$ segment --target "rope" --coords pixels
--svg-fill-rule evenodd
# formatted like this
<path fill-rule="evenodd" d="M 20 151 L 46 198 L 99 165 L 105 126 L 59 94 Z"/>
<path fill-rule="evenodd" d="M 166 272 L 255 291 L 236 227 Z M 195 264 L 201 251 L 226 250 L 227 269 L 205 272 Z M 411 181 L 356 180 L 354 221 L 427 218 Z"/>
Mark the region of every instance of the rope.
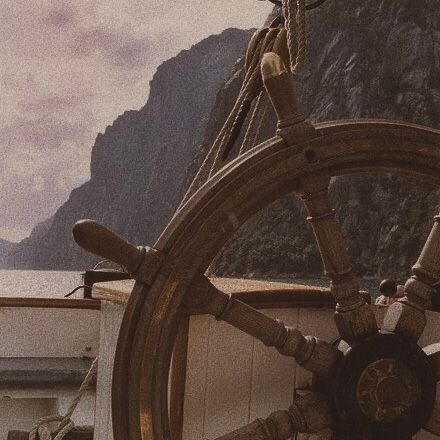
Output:
<path fill-rule="evenodd" d="M 260 63 L 259 54 L 261 50 L 265 50 L 262 39 L 258 44 L 255 49 L 251 62 L 247 71 L 237 99 L 232 109 L 212 145 L 184 197 L 179 207 L 179 210 L 201 185 L 205 181 L 219 169 L 222 162 L 222 157 L 224 149 L 229 139 L 229 135 L 242 105 L 244 101 L 252 95 L 253 91 L 252 89 L 255 85 L 260 73 Z"/>
<path fill-rule="evenodd" d="M 261 131 L 264 118 L 267 111 L 268 103 L 267 97 L 264 91 L 261 91 L 257 99 L 250 121 L 244 138 L 242 144 L 239 154 L 240 155 L 247 151 L 255 145 Z"/>
<path fill-rule="evenodd" d="M 252 101 L 255 97 L 260 86 L 262 87 L 261 79 L 261 62 L 260 53 L 264 53 L 272 49 L 277 34 L 275 32 L 269 39 L 265 39 L 258 46 L 254 52 L 252 61 L 247 72 L 236 103 L 240 102 L 240 108 L 243 102 L 247 100 Z M 224 149 L 230 137 L 224 137 L 223 139 L 224 143 L 219 146 L 216 157 L 209 174 L 209 177 L 216 173 L 223 163 L 223 157 Z M 230 133 L 232 126 L 226 128 L 226 135 Z"/>
<path fill-rule="evenodd" d="M 38 435 L 38 440 L 52 440 L 52 434 L 47 425 L 55 422 L 59 422 L 58 426 L 55 430 L 56 434 L 53 440 L 62 440 L 75 426 L 71 418 L 82 397 L 89 388 L 95 379 L 97 374 L 98 358 L 95 358 L 79 389 L 78 393 L 70 405 L 65 415 L 64 416 L 56 415 L 45 417 L 38 420 L 32 428 L 29 434 L 29 440 L 36 440 Z M 89 429 L 89 427 L 83 427 L 83 429 Z M 81 427 L 75 428 L 81 430 Z"/>
<path fill-rule="evenodd" d="M 250 65 L 246 72 L 243 83 L 236 101 L 233 107 L 184 196 L 178 209 L 179 210 L 204 182 L 216 173 L 222 166 L 228 153 L 233 141 L 231 134 L 235 136 L 234 124 L 243 123 L 244 109 L 249 105 L 255 97 L 259 85 L 261 61 L 260 54 L 272 49 L 274 41 L 263 38 L 257 45 L 254 51 Z M 306 39 L 305 24 L 306 4 L 305 0 L 282 0 L 282 5 L 287 33 L 287 42 L 290 59 L 290 69 L 292 73 L 296 73 L 304 66 L 306 51 Z M 266 110 L 262 114 L 262 96 L 259 94 L 251 119 L 240 150 L 240 154 L 252 146 L 259 134 Z"/>
<path fill-rule="evenodd" d="M 258 61 L 257 65 L 252 68 L 251 73 L 247 79 L 245 79 L 244 86 L 240 92 L 238 99 L 236 104 L 240 104 L 238 107 L 239 110 L 245 100 L 250 100 L 250 97 L 252 89 L 260 75 L 260 61 Z M 232 119 L 232 123 L 227 124 L 225 128 L 225 134 L 222 139 L 222 141 L 217 149 L 217 153 L 209 174 L 209 177 L 216 173 L 221 166 L 223 161 L 222 155 L 223 157 L 224 148 L 229 138 L 228 138 L 227 134 L 229 134 L 232 128 L 235 119 L 230 118 Z M 238 113 L 236 111 L 235 115 Z"/>
<path fill-rule="evenodd" d="M 283 6 L 283 13 L 285 17 L 285 25 L 287 32 L 287 40 L 290 59 L 290 69 L 292 73 L 296 72 L 303 67 L 305 60 L 306 35 L 305 28 L 305 14 L 306 9 L 305 0 L 282 0 Z"/>

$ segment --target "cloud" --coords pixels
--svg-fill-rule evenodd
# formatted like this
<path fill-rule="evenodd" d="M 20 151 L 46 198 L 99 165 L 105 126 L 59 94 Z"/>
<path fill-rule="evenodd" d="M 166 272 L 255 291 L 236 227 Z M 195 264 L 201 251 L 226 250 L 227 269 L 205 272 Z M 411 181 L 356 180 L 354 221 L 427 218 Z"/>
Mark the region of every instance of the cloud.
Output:
<path fill-rule="evenodd" d="M 107 28 L 99 27 L 97 28 L 78 32 L 75 36 L 70 47 L 72 54 L 77 57 L 92 56 L 101 55 L 103 59 L 114 67 L 123 68 L 141 68 L 147 65 L 150 46 L 147 36 L 141 38 L 127 32 L 115 31 Z"/>
<path fill-rule="evenodd" d="M 3 127 L 0 134 L 0 143 L 5 146 L 19 145 L 21 149 L 25 146 L 30 146 L 37 150 L 51 150 L 60 148 L 64 142 L 82 142 L 86 131 L 90 130 L 90 121 L 84 119 L 78 120 L 65 121 L 50 115 L 48 116 L 44 115 L 35 119 L 30 119 L 19 117 L 8 125 Z"/>
<path fill-rule="evenodd" d="M 67 198 L 72 189 L 88 179 L 91 148 L 97 133 L 102 131 L 120 114 L 127 110 L 144 106 L 148 92 L 148 84 L 159 64 L 211 34 L 220 32 L 227 27 L 239 27 L 246 28 L 260 26 L 271 7 L 269 3 L 250 0 L 178 0 L 79 0 L 72 2 L 61 0 L 13 0 L 2 8 L 1 45 L 0 95 L 2 99 L 0 116 L 0 237 L 17 238 L 18 231 L 29 231 L 37 223 L 50 216 Z"/>
<path fill-rule="evenodd" d="M 23 113 L 45 114 L 50 113 L 57 113 L 62 112 L 76 108 L 82 104 L 84 96 L 68 94 L 64 96 L 60 95 L 48 95 L 29 100 L 19 100 L 18 104 Z"/>
<path fill-rule="evenodd" d="M 73 26 L 78 18 L 78 12 L 73 8 L 71 4 L 61 3 L 50 9 L 44 17 L 43 15 L 43 22 L 47 24 L 49 27 L 60 28 L 66 29 L 65 28 Z"/>

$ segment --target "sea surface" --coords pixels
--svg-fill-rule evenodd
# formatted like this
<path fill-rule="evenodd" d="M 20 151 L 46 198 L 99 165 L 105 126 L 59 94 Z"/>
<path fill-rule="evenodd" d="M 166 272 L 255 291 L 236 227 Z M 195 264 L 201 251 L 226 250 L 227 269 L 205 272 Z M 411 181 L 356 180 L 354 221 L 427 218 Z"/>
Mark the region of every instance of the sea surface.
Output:
<path fill-rule="evenodd" d="M 53 271 L 31 270 L 0 270 L 0 297 L 29 297 L 62 298 L 77 286 L 82 284 L 81 272 L 73 271 Z M 78 298 L 82 297 L 82 289 L 81 289 L 73 295 L 72 298 Z"/>
<path fill-rule="evenodd" d="M 78 286 L 82 284 L 81 272 L 77 271 L 52 271 L 30 270 L 0 270 L 0 296 L 25 297 L 40 297 L 61 298 Z M 361 280 L 361 288 L 368 291 L 373 299 L 377 296 L 379 280 L 372 278 L 365 278 Z M 288 281 L 299 284 L 306 284 L 323 287 L 329 286 L 329 280 L 322 278 L 306 279 L 308 278 L 299 278 Z M 78 298 L 82 297 L 82 288 L 71 297 Z M 286 282 L 286 279 L 276 281 Z"/>

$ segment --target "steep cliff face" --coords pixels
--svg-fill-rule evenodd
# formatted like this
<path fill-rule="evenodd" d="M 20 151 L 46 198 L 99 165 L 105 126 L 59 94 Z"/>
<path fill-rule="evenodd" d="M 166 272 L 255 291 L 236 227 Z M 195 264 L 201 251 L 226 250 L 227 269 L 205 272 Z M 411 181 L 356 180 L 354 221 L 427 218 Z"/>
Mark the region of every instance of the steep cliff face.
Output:
<path fill-rule="evenodd" d="M 3 239 L 0 239 L 0 268 L 3 268 L 6 264 L 8 255 L 11 253 L 15 245 L 16 244 Z"/>
<path fill-rule="evenodd" d="M 399 1 L 353 0 L 348 7 L 346 1 L 334 0 L 308 14 L 307 63 L 297 82 L 298 100 L 304 113 L 314 122 L 349 118 L 391 118 L 440 128 L 440 4 L 433 0 L 414 2 L 409 0 Z M 358 274 L 404 278 L 417 256 L 432 224 L 432 216 L 440 207 L 440 191 L 425 184 L 397 176 L 383 175 L 359 175 L 337 178 L 332 185 L 331 195 Z M 321 271 L 320 259 L 301 204 L 293 196 L 289 196 L 260 213 L 239 231 L 218 262 L 217 271 L 223 274 L 247 274 L 251 276 L 281 276 L 288 273 L 317 274 Z M 231 84 L 219 94 L 215 109 L 216 113 L 206 137 L 208 146 L 219 126 L 216 122 L 225 117 L 225 109 L 230 108 L 235 94 L 235 85 Z M 275 130 L 273 114 L 259 139 L 269 138 Z"/>
<path fill-rule="evenodd" d="M 236 61 L 244 50 L 252 32 L 230 29 L 206 39 L 162 64 L 158 69 L 151 83 L 149 99 L 145 106 L 138 111 L 127 111 L 102 133 L 97 136 L 91 158 L 91 180 L 72 192 L 69 199 L 56 213 L 43 232 L 41 227 L 28 238 L 22 241 L 8 257 L 9 267 L 45 269 L 81 269 L 90 267 L 96 259 L 79 250 L 72 240 L 71 227 L 80 218 L 92 218 L 102 222 L 135 242 L 149 244 L 153 243 L 172 215 L 180 199 L 183 189 L 182 185 L 196 151 L 199 147 L 211 108 L 218 90 L 228 77 Z"/>
<path fill-rule="evenodd" d="M 153 80 L 148 104 L 139 111 L 126 112 L 96 140 L 92 155 L 92 179 L 72 193 L 70 199 L 56 214 L 48 232 L 36 240 L 27 239 L 9 259 L 17 266 L 44 268 L 81 268 L 92 264 L 92 258 L 77 249 L 70 237 L 71 226 L 79 218 L 90 217 L 101 221 L 138 243 L 152 243 L 171 216 L 183 190 L 218 132 L 237 95 L 243 73 L 241 64 L 231 67 L 244 49 L 249 33 L 229 30 L 220 36 L 212 37 L 161 66 Z M 346 0 L 328 0 L 325 4 L 307 15 L 307 63 L 297 82 L 298 100 L 311 121 L 353 118 L 393 118 L 440 128 L 440 3 L 436 0 L 352 0 L 348 7 Z M 440 191 L 423 183 L 398 176 L 365 174 L 338 178 L 332 183 L 331 194 L 357 273 L 363 275 L 404 277 L 417 256 L 431 226 L 432 215 L 440 208 Z M 301 203 L 292 195 L 276 202 L 253 218 L 240 230 L 219 259 L 216 267 L 217 273 L 275 277 L 293 273 L 309 275 L 321 273 L 321 262 Z M 274 115 L 270 113 L 258 140 L 272 137 L 275 127 Z"/>

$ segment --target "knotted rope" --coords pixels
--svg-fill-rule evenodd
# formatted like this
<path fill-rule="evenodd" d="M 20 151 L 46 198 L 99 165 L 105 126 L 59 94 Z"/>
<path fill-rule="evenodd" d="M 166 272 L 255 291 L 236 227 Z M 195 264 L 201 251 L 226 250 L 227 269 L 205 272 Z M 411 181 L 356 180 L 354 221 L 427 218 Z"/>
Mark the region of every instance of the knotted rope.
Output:
<path fill-rule="evenodd" d="M 82 397 L 90 387 L 97 376 L 98 358 L 95 358 L 79 389 L 78 393 L 70 405 L 65 415 L 64 416 L 58 415 L 49 416 L 39 419 L 32 428 L 29 434 L 29 440 L 56 440 L 62 440 L 75 426 L 71 418 Z M 52 434 L 47 425 L 56 422 L 60 422 Z M 76 429 L 89 429 L 91 427 L 77 427 Z M 53 433 L 57 433 L 53 439 L 52 437 Z"/>
<path fill-rule="evenodd" d="M 302 68 L 305 62 L 306 46 L 305 14 L 306 10 L 305 0 L 282 0 L 282 7 L 285 20 L 285 25 L 287 32 L 287 39 L 290 58 L 290 69 L 292 73 L 296 72 Z"/>

